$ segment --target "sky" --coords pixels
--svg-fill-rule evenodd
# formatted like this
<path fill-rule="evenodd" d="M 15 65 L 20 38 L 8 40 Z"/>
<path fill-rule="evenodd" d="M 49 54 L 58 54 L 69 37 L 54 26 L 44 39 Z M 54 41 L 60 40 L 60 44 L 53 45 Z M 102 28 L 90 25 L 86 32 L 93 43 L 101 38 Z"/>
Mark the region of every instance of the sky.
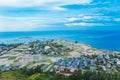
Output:
<path fill-rule="evenodd" d="M 0 0 L 0 32 L 13 31 L 32 31 L 51 30 L 120 30 L 120 0 Z"/>

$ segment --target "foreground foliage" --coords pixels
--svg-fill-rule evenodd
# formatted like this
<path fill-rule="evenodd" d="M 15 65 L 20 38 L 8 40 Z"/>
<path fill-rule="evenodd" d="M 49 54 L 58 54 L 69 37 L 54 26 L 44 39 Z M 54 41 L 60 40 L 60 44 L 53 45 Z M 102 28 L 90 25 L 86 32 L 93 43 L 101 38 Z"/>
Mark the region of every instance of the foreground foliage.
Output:
<path fill-rule="evenodd" d="M 74 75 L 68 76 L 66 76 L 62 74 L 57 74 L 54 72 L 42 72 L 42 71 L 39 67 L 38 65 L 36 68 L 29 69 L 25 68 L 24 69 L 14 70 L 2 72 L 0 74 L 0 80 L 120 80 L 120 72 L 118 72 L 108 73 L 102 70 L 99 70 L 98 72 L 86 71 L 84 72 L 81 70 L 76 71 L 72 74 Z"/>

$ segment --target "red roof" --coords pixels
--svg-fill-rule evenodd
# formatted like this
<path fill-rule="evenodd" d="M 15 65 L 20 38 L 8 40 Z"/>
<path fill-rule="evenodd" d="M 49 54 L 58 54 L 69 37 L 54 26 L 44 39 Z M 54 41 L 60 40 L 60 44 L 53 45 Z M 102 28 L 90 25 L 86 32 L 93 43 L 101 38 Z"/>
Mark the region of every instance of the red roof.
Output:
<path fill-rule="evenodd" d="M 69 71 L 60 71 L 60 73 L 67 74 L 73 74 L 73 72 Z"/>

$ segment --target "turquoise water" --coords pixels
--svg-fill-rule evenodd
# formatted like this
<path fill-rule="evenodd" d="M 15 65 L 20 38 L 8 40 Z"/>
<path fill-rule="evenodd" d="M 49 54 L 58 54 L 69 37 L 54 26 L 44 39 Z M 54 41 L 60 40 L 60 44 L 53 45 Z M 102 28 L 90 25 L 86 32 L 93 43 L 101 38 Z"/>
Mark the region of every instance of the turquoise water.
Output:
<path fill-rule="evenodd" d="M 92 47 L 108 50 L 116 50 L 120 51 L 120 31 L 95 31 L 79 30 L 72 30 L 70 31 L 39 31 L 23 32 L 0 32 L 0 42 L 9 43 L 13 43 L 26 42 L 33 41 L 37 39 L 43 39 L 41 40 L 48 39 L 58 39 L 62 40 L 75 41 L 79 41 L 77 42 L 88 44 L 92 46 Z"/>

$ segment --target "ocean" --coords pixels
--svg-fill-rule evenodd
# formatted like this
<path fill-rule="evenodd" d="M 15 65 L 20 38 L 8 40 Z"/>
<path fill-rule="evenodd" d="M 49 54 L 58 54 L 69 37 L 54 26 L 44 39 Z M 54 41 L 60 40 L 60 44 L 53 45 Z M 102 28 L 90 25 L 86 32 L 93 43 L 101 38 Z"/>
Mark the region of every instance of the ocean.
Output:
<path fill-rule="evenodd" d="M 43 39 L 50 40 L 48 39 L 62 40 L 73 41 L 73 42 L 77 41 L 81 43 L 88 44 L 95 48 L 107 50 L 115 50 L 120 51 L 120 31 L 102 31 L 96 30 L 98 31 L 81 30 L 72 30 L 64 31 L 58 30 L 60 31 L 39 31 L 23 32 L 0 32 L 0 42 L 3 43 L 9 44 L 12 43 L 23 43 L 36 40 L 38 39 L 45 40 Z"/>

